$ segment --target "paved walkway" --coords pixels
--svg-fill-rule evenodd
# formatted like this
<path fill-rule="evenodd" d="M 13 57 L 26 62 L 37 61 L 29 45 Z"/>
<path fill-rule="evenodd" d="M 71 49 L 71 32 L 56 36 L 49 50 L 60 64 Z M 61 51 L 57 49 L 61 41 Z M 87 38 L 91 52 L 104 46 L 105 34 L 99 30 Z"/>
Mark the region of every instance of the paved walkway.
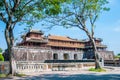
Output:
<path fill-rule="evenodd" d="M 86 70 L 86 69 L 78 71 L 58 71 L 46 72 L 36 73 L 32 74 L 34 73 L 29 74 L 29 76 L 21 77 L 14 77 L 6 79 L 0 79 L 3 80 L 120 80 L 120 67 L 105 67 L 107 70 L 107 72 L 91 72 Z"/>

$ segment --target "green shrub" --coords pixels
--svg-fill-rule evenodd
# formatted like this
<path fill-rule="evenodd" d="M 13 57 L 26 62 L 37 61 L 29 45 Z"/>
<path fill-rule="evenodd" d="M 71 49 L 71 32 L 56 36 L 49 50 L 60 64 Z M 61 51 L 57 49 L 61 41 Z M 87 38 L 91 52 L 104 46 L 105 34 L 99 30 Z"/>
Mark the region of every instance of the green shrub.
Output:
<path fill-rule="evenodd" d="M 4 78 L 8 76 L 5 74 L 0 74 L 0 78 Z"/>
<path fill-rule="evenodd" d="M 23 74 L 17 73 L 15 76 L 22 77 L 27 75 Z"/>
<path fill-rule="evenodd" d="M 90 68 L 89 71 L 100 72 L 106 72 L 106 70 L 101 68 L 101 69 Z"/>
<path fill-rule="evenodd" d="M 4 61 L 4 58 L 0 52 L 0 61 Z"/>

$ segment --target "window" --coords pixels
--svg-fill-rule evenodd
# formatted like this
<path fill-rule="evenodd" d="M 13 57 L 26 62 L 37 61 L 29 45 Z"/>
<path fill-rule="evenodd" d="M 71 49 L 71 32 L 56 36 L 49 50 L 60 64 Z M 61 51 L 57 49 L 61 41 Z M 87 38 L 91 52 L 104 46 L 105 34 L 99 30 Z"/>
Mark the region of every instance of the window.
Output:
<path fill-rule="evenodd" d="M 58 59 L 58 54 L 56 53 L 53 54 L 53 59 L 56 60 Z"/>
<path fill-rule="evenodd" d="M 69 60 L 69 54 L 66 53 L 63 55 L 64 59 L 65 60 Z"/>
<path fill-rule="evenodd" d="M 78 59 L 77 54 L 74 54 L 74 60 L 77 60 Z"/>

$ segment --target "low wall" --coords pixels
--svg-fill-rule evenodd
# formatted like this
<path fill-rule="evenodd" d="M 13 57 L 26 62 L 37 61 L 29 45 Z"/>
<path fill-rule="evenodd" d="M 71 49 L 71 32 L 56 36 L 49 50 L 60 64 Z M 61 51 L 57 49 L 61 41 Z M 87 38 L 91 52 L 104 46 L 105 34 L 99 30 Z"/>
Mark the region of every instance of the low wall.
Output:
<path fill-rule="evenodd" d="M 38 73 L 42 71 L 64 71 L 79 70 L 84 68 L 88 68 L 96 66 L 95 65 L 95 63 L 94 62 L 90 63 L 66 63 L 68 64 L 62 63 L 43 63 L 35 62 L 37 63 L 31 62 L 26 64 L 26 62 L 24 63 L 25 62 L 20 63 L 22 62 L 17 62 L 16 71 L 18 73 L 22 73 L 37 72 Z"/>
<path fill-rule="evenodd" d="M 4 74 L 8 74 L 10 70 L 9 66 L 9 62 L 5 61 L 5 62 L 0 61 L 0 74 L 3 73 Z"/>
<path fill-rule="evenodd" d="M 95 67 L 95 62 L 94 61 L 90 62 L 90 61 L 85 62 L 85 61 L 80 62 L 76 62 L 71 60 L 70 62 L 68 61 L 64 62 L 59 60 L 60 61 L 55 61 L 54 64 L 51 60 L 49 61 L 45 61 L 45 63 L 42 63 L 38 61 L 17 61 L 16 64 L 16 72 L 19 73 L 25 73 L 34 72 L 49 71 L 64 71 L 79 70 L 84 68 L 88 68 Z"/>
<path fill-rule="evenodd" d="M 66 63 L 68 64 L 62 63 L 58 63 L 48 64 L 48 70 L 57 71 L 72 71 L 75 70 L 73 71 L 78 70 L 85 68 L 88 68 L 95 67 L 95 63 L 93 62 L 91 63 Z"/>
<path fill-rule="evenodd" d="M 38 61 L 16 61 L 14 64 L 14 69 L 16 73 L 38 73 L 44 71 L 65 71 L 78 70 L 82 69 L 87 68 L 95 67 L 95 63 L 94 60 L 65 60 L 67 61 L 63 60 L 49 60 L 45 61 L 44 63 L 42 63 Z M 6 75 L 9 71 L 9 62 L 0 62 L 0 73 L 5 73 Z"/>
<path fill-rule="evenodd" d="M 104 63 L 105 66 L 115 66 L 120 67 L 120 60 L 105 60 Z"/>

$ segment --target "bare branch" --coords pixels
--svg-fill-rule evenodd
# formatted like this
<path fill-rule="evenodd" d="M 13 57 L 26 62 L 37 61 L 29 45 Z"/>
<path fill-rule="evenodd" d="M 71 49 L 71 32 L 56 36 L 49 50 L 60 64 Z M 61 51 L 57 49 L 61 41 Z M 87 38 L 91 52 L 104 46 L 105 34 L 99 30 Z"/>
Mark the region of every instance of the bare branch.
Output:
<path fill-rule="evenodd" d="M 9 0 L 10 7 L 12 8 L 12 0 Z"/>
<path fill-rule="evenodd" d="M 98 15 L 96 15 L 93 21 L 93 25 L 97 19 Z"/>
<path fill-rule="evenodd" d="M 5 23 L 7 23 L 7 19 L 3 16 L 3 13 L 0 13 L 1 20 Z"/>
<path fill-rule="evenodd" d="M 80 20 L 78 15 L 75 16 L 79 23 L 80 23 L 81 27 L 84 27 L 83 23 L 80 21 L 82 20 Z"/>
<path fill-rule="evenodd" d="M 12 31 L 13 30 L 17 22 L 16 23 L 12 23 L 14 24 L 11 26 Z"/>
<path fill-rule="evenodd" d="M 27 2 L 26 3 L 23 7 L 22 9 L 24 9 L 27 5 L 33 1 L 34 0 L 30 0 Z"/>
<path fill-rule="evenodd" d="M 76 27 L 83 30 L 83 29 L 80 25 L 71 23 L 66 23 L 66 25 L 68 25 Z"/>
<path fill-rule="evenodd" d="M 7 4 L 6 0 L 4 0 L 5 8 L 7 13 L 9 17 L 11 17 L 10 12 L 8 6 L 8 2 Z"/>
<path fill-rule="evenodd" d="M 20 4 L 20 0 L 15 0 L 13 1 L 14 3 L 14 7 L 12 9 L 13 13 L 19 5 Z"/>
<path fill-rule="evenodd" d="M 91 15 L 89 15 L 89 18 L 91 26 L 91 33 L 93 38 L 94 34 L 94 24 L 97 19 L 98 16 L 96 14 L 94 18 L 91 18 Z"/>

